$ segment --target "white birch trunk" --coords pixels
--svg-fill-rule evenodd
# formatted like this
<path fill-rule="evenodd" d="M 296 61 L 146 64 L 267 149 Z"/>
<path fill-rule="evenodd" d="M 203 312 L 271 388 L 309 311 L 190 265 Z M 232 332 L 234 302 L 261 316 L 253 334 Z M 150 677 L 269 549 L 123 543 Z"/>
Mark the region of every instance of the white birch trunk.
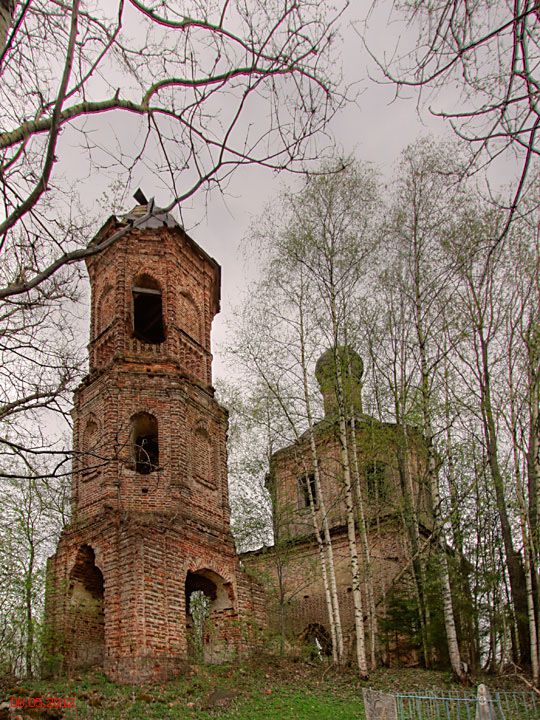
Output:
<path fill-rule="evenodd" d="M 344 659 L 344 648 L 339 601 L 335 571 L 333 548 L 328 521 L 326 505 L 320 475 L 316 443 L 313 429 L 314 425 L 310 398 L 304 337 L 303 291 L 299 303 L 300 315 L 301 359 L 304 398 L 308 423 L 311 458 L 315 480 L 315 486 L 318 497 L 320 518 L 322 522 L 324 541 L 320 540 L 321 564 L 323 571 L 323 580 L 325 584 L 325 594 L 332 641 L 332 653 L 334 662 L 341 663 Z M 316 534 L 320 534 L 315 513 L 313 519 Z M 311 490 L 308 482 L 310 501 L 312 503 Z"/>
<path fill-rule="evenodd" d="M 377 666 L 377 645 L 378 627 L 373 585 L 373 576 L 370 547 L 362 491 L 356 443 L 356 427 L 353 407 L 351 414 L 352 453 L 353 461 L 353 469 L 357 499 L 358 515 L 358 524 L 364 557 L 366 596 L 368 608 L 370 647 L 370 664 L 373 671 Z"/>
<path fill-rule="evenodd" d="M 364 679 L 369 678 L 365 647 L 365 635 L 361 589 L 360 568 L 356 538 L 356 530 L 354 506 L 351 479 L 351 469 L 349 457 L 344 393 L 341 360 L 336 354 L 335 361 L 336 388 L 337 392 L 339 421 L 339 432 L 340 450 L 347 518 L 347 530 L 352 580 L 352 589 L 354 608 L 357 660 L 360 676 Z M 335 307 L 335 301 L 332 297 L 332 316 L 334 323 L 334 335 L 337 339 L 337 329 Z M 338 352 L 336 342 L 336 353 Z"/>
<path fill-rule="evenodd" d="M 328 581 L 325 546 L 322 540 L 318 525 L 317 514 L 313 497 L 309 481 L 307 482 L 310 512 L 317 544 L 321 561 L 321 570 L 327 608 L 329 615 L 329 619 L 331 626 L 331 635 L 334 655 L 334 648 L 337 648 L 337 639 L 332 631 L 334 612 L 330 588 Z M 301 442 L 301 437 L 296 426 L 285 405 L 282 398 L 273 386 L 268 380 L 263 370 L 259 367 L 258 369 L 268 388 L 275 398 L 285 415 L 293 431 L 297 442 Z M 302 465 L 307 476 L 308 468 L 305 462 L 305 458 L 302 458 Z M 317 462 L 314 467 L 314 472 L 318 470 Z"/>
<path fill-rule="evenodd" d="M 427 465 L 427 472 L 431 494 L 435 533 L 438 538 L 438 546 L 440 550 L 444 621 L 450 662 L 454 673 L 459 680 L 463 682 L 467 679 L 462 663 L 455 622 L 450 582 L 449 570 L 444 537 L 444 528 L 440 518 L 440 510 L 441 506 L 437 474 L 433 434 L 431 407 L 431 392 L 429 384 L 429 371 L 427 355 L 427 338 L 424 330 L 423 317 L 424 312 L 421 288 L 421 241 L 417 236 L 415 226 L 413 234 L 415 307 L 416 333 L 419 348 L 421 381 L 423 423 L 424 437 L 428 452 Z"/>

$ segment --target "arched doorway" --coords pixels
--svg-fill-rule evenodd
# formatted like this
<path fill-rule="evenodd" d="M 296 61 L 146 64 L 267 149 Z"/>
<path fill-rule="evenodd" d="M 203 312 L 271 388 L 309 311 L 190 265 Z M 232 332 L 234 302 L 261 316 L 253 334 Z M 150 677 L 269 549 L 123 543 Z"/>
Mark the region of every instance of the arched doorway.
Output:
<path fill-rule="evenodd" d="M 95 563 L 95 552 L 89 545 L 82 545 L 79 550 L 69 578 L 68 619 L 68 651 L 70 667 L 83 669 L 103 666 L 105 641 L 104 620 L 104 586 L 103 575 Z"/>
<path fill-rule="evenodd" d="M 188 571 L 185 586 L 186 628 L 188 636 L 188 653 L 192 658 L 209 662 L 222 662 L 230 658 L 236 650 L 238 630 L 231 621 L 236 618 L 232 586 L 216 573 L 208 569 L 203 569 L 195 572 Z"/>
<path fill-rule="evenodd" d="M 312 659 L 324 660 L 332 655 L 332 640 L 327 630 L 322 624 L 316 623 L 309 623 L 299 637 L 301 641 L 309 650 L 310 655 Z"/>

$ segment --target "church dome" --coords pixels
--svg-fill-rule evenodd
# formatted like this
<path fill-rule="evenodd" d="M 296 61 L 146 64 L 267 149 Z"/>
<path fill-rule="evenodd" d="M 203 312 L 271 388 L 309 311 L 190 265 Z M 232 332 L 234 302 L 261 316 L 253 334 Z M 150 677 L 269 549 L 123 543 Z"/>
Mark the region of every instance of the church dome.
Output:
<path fill-rule="evenodd" d="M 361 413 L 361 381 L 364 369 L 364 364 L 359 354 L 349 346 L 341 345 L 327 349 L 318 360 L 315 367 L 315 376 L 319 385 L 324 400 L 325 414 L 335 413 L 338 407 L 336 381 L 336 360 L 340 362 L 343 389 L 348 401 L 352 401 L 356 409 Z"/>

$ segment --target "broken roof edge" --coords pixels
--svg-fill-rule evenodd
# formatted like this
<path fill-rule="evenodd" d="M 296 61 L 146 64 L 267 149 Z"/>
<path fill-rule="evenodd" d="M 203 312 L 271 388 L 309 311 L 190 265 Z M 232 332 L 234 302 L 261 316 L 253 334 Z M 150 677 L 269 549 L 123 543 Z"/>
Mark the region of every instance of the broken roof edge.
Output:
<path fill-rule="evenodd" d="M 127 234 L 133 230 L 166 228 L 180 232 L 191 248 L 208 262 L 214 268 L 216 275 L 216 284 L 214 290 L 214 298 L 216 313 L 220 313 L 221 285 L 221 265 L 199 245 L 185 230 L 170 213 L 164 212 L 161 208 L 153 207 L 150 217 L 140 222 L 146 213 L 140 209 L 147 207 L 140 204 L 127 213 L 119 215 L 112 214 L 104 223 L 89 242 L 88 247 L 99 243 L 113 226 L 120 229 L 124 226 L 127 230 Z"/>
<path fill-rule="evenodd" d="M 285 539 L 291 549 L 296 548 L 304 549 L 310 546 L 317 547 L 317 539 L 314 531 L 311 530 L 301 534 L 290 536 Z M 401 516 L 399 512 L 394 511 L 390 511 L 378 519 L 374 518 L 370 518 L 367 528 L 368 532 L 373 529 L 380 527 L 384 529 L 397 521 L 401 524 Z M 263 556 L 275 552 L 276 548 L 276 542 L 271 545 L 262 544 L 259 548 L 237 552 L 240 561 Z M 339 540 L 340 535 L 347 539 L 348 528 L 345 520 L 329 528 L 330 535 Z M 420 536 L 433 543 L 433 531 L 420 518 L 418 521 L 418 529 Z M 447 544 L 445 549 L 449 550 L 450 546 Z M 428 548 L 427 542 L 423 550 Z"/>
<path fill-rule="evenodd" d="M 289 455 L 296 450 L 306 445 L 309 439 L 311 431 L 316 436 L 320 437 L 330 435 L 336 431 L 338 427 L 338 413 L 329 416 L 327 415 L 314 423 L 311 429 L 307 428 L 300 436 L 296 438 L 289 444 L 273 452 L 271 456 L 271 463 Z M 370 426 L 380 428 L 384 428 L 396 430 L 400 427 L 400 424 L 392 421 L 384 421 L 366 413 L 355 412 L 356 432 L 363 430 Z M 421 431 L 418 426 L 405 423 L 405 427 L 415 436 L 421 436 Z M 346 423 L 350 424 L 352 418 L 348 418 Z"/>

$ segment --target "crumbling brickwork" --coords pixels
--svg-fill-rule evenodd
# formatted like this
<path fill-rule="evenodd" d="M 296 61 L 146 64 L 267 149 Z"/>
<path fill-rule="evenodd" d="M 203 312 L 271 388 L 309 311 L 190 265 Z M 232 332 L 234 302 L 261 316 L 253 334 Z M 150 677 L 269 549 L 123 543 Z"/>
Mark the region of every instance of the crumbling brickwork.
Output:
<path fill-rule="evenodd" d="M 49 560 L 46 616 L 51 632 L 51 650 L 63 672 L 98 666 L 119 683 L 163 680 L 181 671 L 188 657 L 189 607 L 188 573 L 204 576 L 214 598 L 205 641 L 212 645 L 207 654 L 215 661 L 245 650 L 248 641 L 242 627 L 263 622 L 262 597 L 239 566 L 229 526 L 226 438 L 228 413 L 215 401 L 211 384 L 210 330 L 214 315 L 219 311 L 220 268 L 170 217 L 162 212 L 87 261 L 91 287 L 90 371 L 74 396 L 73 522 L 62 534 L 56 554 Z M 147 212 L 142 205 L 123 218 L 111 217 L 93 242 L 105 239 L 121 227 L 128 227 Z"/>

